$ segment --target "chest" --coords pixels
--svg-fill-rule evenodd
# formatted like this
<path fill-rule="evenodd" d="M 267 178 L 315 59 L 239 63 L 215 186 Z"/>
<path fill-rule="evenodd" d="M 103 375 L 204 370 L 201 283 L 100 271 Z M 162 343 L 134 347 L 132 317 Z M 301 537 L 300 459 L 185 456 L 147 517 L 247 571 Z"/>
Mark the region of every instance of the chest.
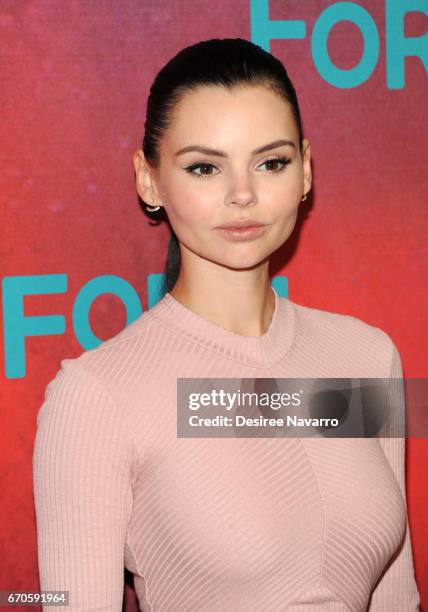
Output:
<path fill-rule="evenodd" d="M 167 547 L 157 546 L 157 563 L 168 564 L 170 552 L 173 548 L 180 559 L 188 559 L 195 571 L 201 572 L 207 580 L 232 582 L 261 581 L 276 575 L 279 580 L 292 580 L 309 584 L 323 573 L 340 570 L 340 555 L 345 550 L 348 558 L 356 560 L 349 579 L 354 581 L 359 572 L 368 584 L 375 579 L 400 542 L 405 529 L 405 507 L 399 488 L 378 441 L 374 439 L 303 439 L 291 438 L 191 439 L 179 438 L 158 464 L 147 468 L 136 492 L 131 528 L 136 540 L 136 550 L 146 568 L 155 562 L 152 552 L 156 541 L 169 542 Z"/>

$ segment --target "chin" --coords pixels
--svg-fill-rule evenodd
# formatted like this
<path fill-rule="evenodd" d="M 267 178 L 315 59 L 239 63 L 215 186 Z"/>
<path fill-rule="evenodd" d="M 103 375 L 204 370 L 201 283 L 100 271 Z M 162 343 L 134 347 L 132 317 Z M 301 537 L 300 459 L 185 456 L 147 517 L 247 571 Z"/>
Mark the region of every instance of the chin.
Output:
<path fill-rule="evenodd" d="M 193 249 L 193 252 L 203 259 L 210 261 L 215 264 L 236 270 L 243 270 L 255 267 L 266 261 L 272 254 L 275 250 L 274 246 L 267 249 L 265 244 L 263 249 L 260 244 L 258 248 L 254 243 L 246 243 L 242 242 L 237 244 L 223 245 L 219 248 L 217 244 L 208 252 L 201 249 Z"/>
<path fill-rule="evenodd" d="M 244 270 L 256 267 L 261 264 L 265 262 L 268 257 L 269 259 L 270 253 L 265 255 L 251 256 L 245 257 L 230 257 L 232 258 L 215 262 L 231 269 L 240 270 Z"/>

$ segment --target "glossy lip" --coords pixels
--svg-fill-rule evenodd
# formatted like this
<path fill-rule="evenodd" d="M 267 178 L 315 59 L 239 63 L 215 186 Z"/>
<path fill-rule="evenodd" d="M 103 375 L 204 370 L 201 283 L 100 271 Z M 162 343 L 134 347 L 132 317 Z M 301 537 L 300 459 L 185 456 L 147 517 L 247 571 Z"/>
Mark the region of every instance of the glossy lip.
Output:
<path fill-rule="evenodd" d="M 218 232 L 222 234 L 226 239 L 233 241 L 241 241 L 250 240 L 258 237 L 262 235 L 266 230 L 266 225 L 259 225 L 257 226 L 247 227 L 233 228 L 225 227 L 215 228 Z"/>
<path fill-rule="evenodd" d="M 236 219 L 216 227 L 215 229 L 238 229 L 264 226 L 264 224 L 255 220 L 249 219 Z"/>

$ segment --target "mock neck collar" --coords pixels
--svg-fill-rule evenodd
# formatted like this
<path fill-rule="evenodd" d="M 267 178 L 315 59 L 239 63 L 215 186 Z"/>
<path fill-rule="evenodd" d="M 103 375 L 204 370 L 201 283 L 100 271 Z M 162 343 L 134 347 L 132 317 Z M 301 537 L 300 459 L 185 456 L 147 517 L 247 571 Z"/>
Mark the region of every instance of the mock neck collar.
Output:
<path fill-rule="evenodd" d="M 161 300 L 148 311 L 158 318 L 159 322 L 177 331 L 189 339 L 204 345 L 210 350 L 221 353 L 231 359 L 256 367 L 270 367 L 282 359 L 287 352 L 293 340 L 295 324 L 295 312 L 293 304 L 289 299 L 280 297 L 276 290 L 272 287 L 275 297 L 275 302 L 273 314 L 268 330 L 262 336 L 246 336 L 232 332 L 194 312 L 175 298 L 170 292 L 165 293 Z"/>

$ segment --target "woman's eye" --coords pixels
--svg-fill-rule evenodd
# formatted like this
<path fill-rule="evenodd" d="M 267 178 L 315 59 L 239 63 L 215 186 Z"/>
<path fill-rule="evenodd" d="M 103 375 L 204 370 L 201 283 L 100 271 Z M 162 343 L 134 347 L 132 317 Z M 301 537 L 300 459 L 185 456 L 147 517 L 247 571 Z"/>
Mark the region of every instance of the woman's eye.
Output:
<path fill-rule="evenodd" d="M 199 177 L 210 176 L 214 175 L 213 174 L 212 172 L 208 172 L 208 173 L 204 171 L 200 173 L 195 172 L 196 169 L 211 169 L 215 168 L 215 166 L 209 163 L 197 163 L 189 166 L 184 169 L 189 173 Z"/>
<path fill-rule="evenodd" d="M 202 178 L 216 175 L 212 170 L 216 168 L 213 164 L 206 162 L 200 162 L 191 165 L 185 168 L 185 171 L 198 177 Z M 261 166 L 266 165 L 270 166 L 269 170 L 275 173 L 279 172 L 284 169 L 285 166 L 291 162 L 290 158 L 284 157 L 279 158 L 273 158 L 265 161 Z M 196 170 L 201 170 L 201 172 L 196 172 Z"/>
<path fill-rule="evenodd" d="M 267 160 L 261 164 L 262 166 L 266 164 L 271 164 L 275 165 L 280 164 L 280 167 L 276 169 L 271 167 L 270 169 L 274 172 L 280 172 L 285 166 L 291 162 L 292 161 L 288 158 L 284 157 L 280 158 L 274 158 Z"/>

